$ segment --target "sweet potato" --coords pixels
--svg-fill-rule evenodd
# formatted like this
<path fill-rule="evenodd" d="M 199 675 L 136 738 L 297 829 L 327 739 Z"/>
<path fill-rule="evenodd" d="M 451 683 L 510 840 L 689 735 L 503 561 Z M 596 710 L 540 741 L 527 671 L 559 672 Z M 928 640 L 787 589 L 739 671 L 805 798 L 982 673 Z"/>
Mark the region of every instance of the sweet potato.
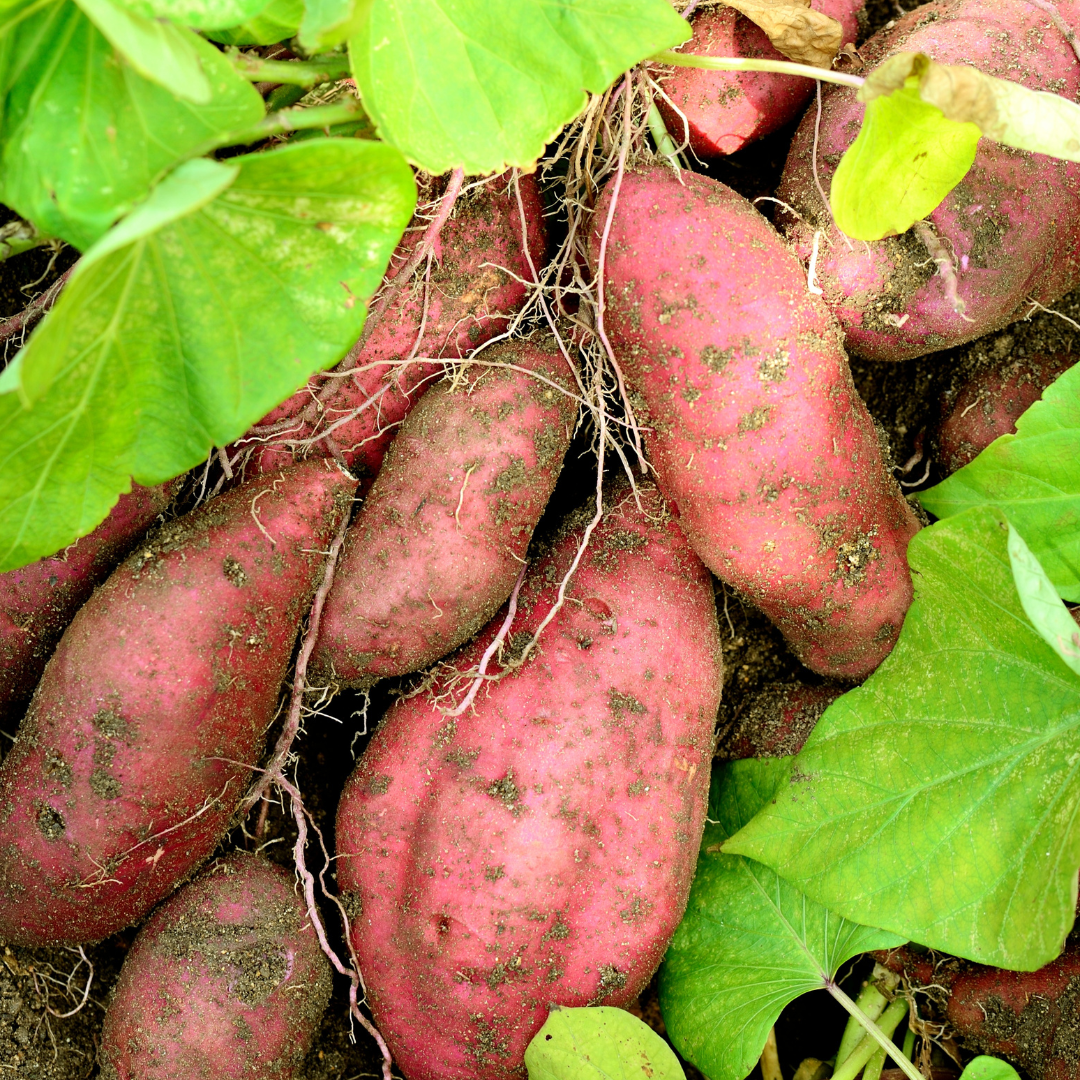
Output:
<path fill-rule="evenodd" d="M 576 412 L 572 375 L 552 339 L 498 344 L 484 354 L 487 361 L 515 365 L 519 370 L 477 367 L 459 389 L 443 384 L 430 390 L 406 419 L 357 518 L 350 529 L 323 616 L 312 665 L 336 682 L 356 686 L 422 668 L 472 637 L 510 595 L 534 529 L 555 485 L 573 429 Z M 528 372 L 535 372 L 550 381 L 543 383 Z"/>
<path fill-rule="evenodd" d="M 52 656 L 0 774 L 0 940 L 29 945 L 96 941 L 140 918 L 212 853 L 249 781 L 274 711 L 297 631 L 322 566 L 322 555 L 356 487 L 331 463 L 315 459 L 278 476 L 252 480 L 155 532 L 127 559 L 78 613 Z"/>
<path fill-rule="evenodd" d="M 794 682 L 768 684 L 742 705 L 730 731 L 723 736 L 717 749 L 717 757 L 723 760 L 737 760 L 754 757 L 779 757 L 793 755 L 799 752 L 825 710 L 844 690 L 835 684 L 815 686 Z"/>
<path fill-rule="evenodd" d="M 236 852 L 213 863 L 209 869 L 162 904 L 139 933 L 125 960 L 105 1020 L 101 1044 L 102 1080 L 248 1080 L 254 1076 L 289 1080 L 301 1065 L 330 997 L 331 973 L 304 906 L 295 893 L 292 875 L 260 858 Z"/>
<path fill-rule="evenodd" d="M 1040 398 L 1043 390 L 1062 373 L 1076 362 L 1076 356 L 1064 353 L 1012 355 L 1003 363 L 979 367 L 953 392 L 943 397 L 940 407 L 941 415 L 935 431 L 936 460 L 947 475 L 967 464 L 999 436 L 1015 432 L 1016 421 L 1027 408 Z"/>
<path fill-rule="evenodd" d="M 792 122 L 814 94 L 814 82 L 803 78 L 762 72 L 728 72 L 686 68 L 664 69 L 659 81 L 673 104 L 659 97 L 656 103 L 677 145 L 688 135 L 691 150 L 704 161 L 728 155 Z M 719 7 L 697 12 L 692 21 L 693 37 L 680 51 L 688 54 L 785 60 L 759 27 L 733 8 Z M 813 0 L 811 7 L 837 20 L 843 28 L 843 42 L 855 42 L 858 30 L 857 13 L 863 8 L 863 0 Z"/>
<path fill-rule="evenodd" d="M 522 305 L 530 273 L 522 237 L 521 215 L 509 174 L 461 196 L 435 242 L 426 304 L 423 288 L 405 285 L 388 307 L 357 354 L 334 372 L 331 392 L 322 401 L 316 396 L 326 377 L 320 374 L 260 422 L 258 428 L 297 418 L 256 454 L 254 465 L 260 470 L 272 470 L 311 450 L 302 442 L 328 434 L 353 472 L 369 482 L 377 473 L 398 424 L 442 370 L 441 359 L 459 359 L 506 328 L 510 315 Z M 521 176 L 519 183 L 526 216 L 528 248 L 537 270 L 543 262 L 546 234 L 538 186 L 534 176 Z M 385 281 L 392 282 L 422 237 L 425 222 L 415 222 L 393 255 Z M 318 419 L 310 424 L 299 416 L 313 401 L 318 403 Z M 401 364 L 413 356 L 420 358 L 406 367 Z M 327 453 L 326 443 L 319 443 L 318 452 Z"/>
<path fill-rule="evenodd" d="M 959 311 L 927 248 L 914 231 L 868 244 L 846 240 L 832 224 L 813 177 L 815 112 L 810 109 L 795 136 L 777 196 L 796 210 L 802 219 L 781 216 L 789 238 L 804 261 L 810 260 L 815 235 L 820 234 L 815 279 L 844 329 L 849 350 L 870 359 L 903 360 L 970 341 L 1019 318 L 1029 296 L 1047 305 L 1080 281 L 1080 164 L 1014 150 L 983 139 L 971 170 L 928 219 L 932 232 L 953 264 Z M 896 51 L 922 51 L 941 63 L 972 65 L 989 74 L 1075 99 L 1080 88 L 1080 68 L 1072 48 L 1048 14 L 1029 0 L 935 0 L 910 12 L 861 47 L 870 68 Z M 817 167 L 821 184 L 827 192 L 838 160 L 857 135 L 864 110 L 851 89 L 831 86 L 824 94 Z M 1080 29 L 1080 4 L 1064 0 L 1055 6 L 1069 25 Z"/>
<path fill-rule="evenodd" d="M 0 574 L 0 721 L 15 717 L 25 707 L 62 632 L 99 583 L 128 552 L 170 501 L 173 485 L 146 488 L 135 485 L 130 493 L 121 496 L 110 514 L 96 529 L 59 553 L 22 568 Z"/>
<path fill-rule="evenodd" d="M 916 987 L 931 987 L 930 996 L 939 1006 L 944 998 L 942 1016 L 968 1049 L 1003 1057 L 1037 1080 L 1074 1080 L 1080 1060 L 1080 947 L 1073 941 L 1058 958 L 1036 972 L 1016 972 L 984 966 L 932 953 L 918 953 L 907 947 L 876 955 L 881 963 L 906 977 Z"/>
<path fill-rule="evenodd" d="M 707 177 L 652 167 L 625 175 L 606 252 L 607 333 L 652 432 L 646 443 L 662 491 L 676 505 L 689 540 L 710 570 L 745 594 L 780 628 L 803 664 L 834 677 L 861 678 L 874 669 L 892 648 L 912 597 L 905 547 L 919 525 L 885 466 L 875 428 L 853 384 L 836 324 L 821 301 L 807 293 L 803 271 L 769 224 L 742 197 Z M 609 187 L 598 205 L 592 251 L 594 266 L 611 196 Z"/>
<path fill-rule="evenodd" d="M 391 708 L 345 788 L 337 821 L 338 882 L 344 892 L 363 902 L 351 931 L 376 1019 L 407 1080 L 501 1078 L 522 1073 L 523 1052 L 551 1006 L 625 1005 L 645 986 L 682 914 L 702 832 L 722 672 L 716 613 L 709 577 L 653 489 L 643 489 L 646 517 L 625 493 L 597 528 L 562 607 L 523 666 L 480 692 L 471 711 L 449 718 L 437 706 L 447 681 Z M 587 514 L 526 577 L 509 644 L 512 653 L 550 610 L 581 537 Z M 501 615 L 452 662 L 459 674 L 473 669 L 503 619 Z"/>

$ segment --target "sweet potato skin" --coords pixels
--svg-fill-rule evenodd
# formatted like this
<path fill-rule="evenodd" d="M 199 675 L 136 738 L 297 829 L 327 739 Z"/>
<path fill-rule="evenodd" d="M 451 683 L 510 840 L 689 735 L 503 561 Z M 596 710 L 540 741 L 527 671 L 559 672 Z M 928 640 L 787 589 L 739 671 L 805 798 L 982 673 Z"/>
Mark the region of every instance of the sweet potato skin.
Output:
<path fill-rule="evenodd" d="M 849 351 L 870 359 L 904 360 L 975 339 L 1023 316 L 1029 296 L 1047 305 L 1080 281 L 1080 165 L 1035 154 L 1027 154 L 982 139 L 971 171 L 927 219 L 952 253 L 965 318 L 956 313 L 928 252 L 912 232 L 868 244 L 846 240 L 832 224 L 813 179 L 814 113 L 809 111 L 797 131 L 777 196 L 801 214 L 801 221 L 782 214 L 785 231 L 804 263 L 810 260 L 815 234 L 821 231 L 815 278 L 844 330 Z M 871 68 L 894 51 L 922 51 L 942 63 L 973 65 L 992 75 L 1074 99 L 1080 89 L 1080 66 L 1073 51 L 1047 14 L 1025 0 L 934 0 L 899 18 L 893 28 L 881 31 L 859 50 Z M 825 89 L 817 160 L 820 182 L 827 192 L 838 160 L 858 133 L 864 108 L 846 87 Z M 1055 5 L 1070 27 L 1080 28 L 1080 6 L 1073 0 Z"/>
<path fill-rule="evenodd" d="M 728 155 L 792 122 L 814 94 L 813 82 L 804 78 L 761 72 L 727 72 L 685 68 L 666 69 L 659 82 L 682 116 L 662 97 L 656 102 L 676 145 L 688 136 L 691 150 L 701 159 L 708 160 Z M 698 12 L 692 19 L 693 37 L 680 51 L 688 54 L 786 60 L 772 45 L 763 30 L 733 8 L 719 7 Z M 843 42 L 854 42 L 858 34 L 857 13 L 863 8 L 863 0 L 813 0 L 811 7 L 837 20 L 843 28 Z"/>
<path fill-rule="evenodd" d="M 97 528 L 60 553 L 19 569 L 0 574 L 0 722 L 15 718 L 26 705 L 61 634 L 94 589 L 137 542 L 170 501 L 174 484 L 149 488 L 133 485 L 132 491 L 121 496 L 111 512 Z"/>
<path fill-rule="evenodd" d="M 256 856 L 237 852 L 219 860 L 161 905 L 139 933 L 125 960 L 102 1032 L 102 1080 L 244 1080 L 259 1076 L 290 1080 L 302 1063 L 331 994 L 331 975 L 304 906 L 294 890 L 292 874 Z"/>
<path fill-rule="evenodd" d="M 299 415 L 312 401 L 324 377 L 318 375 L 259 423 L 258 427 L 296 416 L 298 422 L 279 437 L 302 441 L 329 432 L 349 468 L 368 483 L 377 473 L 398 425 L 443 371 L 442 359 L 459 359 L 506 328 L 510 317 L 523 303 L 526 291 L 521 279 L 531 280 L 518 203 L 508 173 L 461 197 L 435 242 L 426 312 L 422 290 L 404 287 L 374 327 L 345 378 L 339 365 L 331 395 L 322 403 L 321 418 L 314 426 L 300 421 Z M 519 179 L 528 250 L 536 269 L 542 265 L 547 240 L 537 179 L 530 175 Z M 423 236 L 422 221 L 408 231 L 392 257 L 385 281 L 392 282 Z M 272 470 L 292 462 L 294 450 L 273 442 L 258 450 L 252 464 L 261 471 Z M 326 443 L 318 443 L 313 452 L 327 454 Z M 404 367 L 400 363 L 413 355 L 422 358 Z M 312 450 L 296 447 L 299 457 Z M 367 402 L 373 403 L 353 416 Z"/>
<path fill-rule="evenodd" d="M 1076 362 L 1075 356 L 1065 353 L 1039 353 L 1012 358 L 1002 364 L 980 367 L 953 393 L 941 402 L 941 415 L 934 434 L 935 459 L 947 475 L 963 467 L 1000 436 L 1015 432 L 1016 422 L 1025 410 L 1042 397 L 1042 391 L 1061 374 Z"/>
<path fill-rule="evenodd" d="M 342 889 L 363 901 L 352 931 L 377 1022 L 407 1080 L 522 1077 L 524 1049 L 553 1004 L 626 1004 L 636 997 L 657 965 L 684 909 L 703 823 L 722 671 L 716 612 L 708 576 L 672 520 L 650 524 L 626 494 L 600 524 L 569 588 L 569 600 L 546 629 L 536 657 L 477 696 L 474 710 L 448 719 L 433 704 L 444 683 L 393 707 L 345 788 L 337 821 L 338 880 Z M 528 573 L 511 639 L 511 648 L 547 614 L 581 536 L 582 523 Z M 452 662 L 461 673 L 474 666 L 502 619 L 501 615 Z M 644 489 L 645 507 L 658 518 L 664 507 L 653 489 Z"/>
<path fill-rule="evenodd" d="M 444 383 L 430 390 L 403 423 L 374 484 L 349 532 L 323 615 L 312 668 L 335 682 L 357 686 L 422 668 L 471 638 L 510 596 L 535 527 L 553 489 L 574 428 L 576 409 L 572 373 L 551 338 L 497 344 L 482 355 L 490 363 L 513 364 L 519 370 L 473 367 L 460 388 Z"/>
<path fill-rule="evenodd" d="M 299 624 L 321 569 L 325 550 L 356 486 L 331 463 L 314 459 L 276 477 L 263 477 L 240 486 L 149 536 L 79 611 L 50 661 L 9 754 L 0 767 L 0 939 L 25 945 L 74 944 L 99 940 L 139 919 L 212 853 L 249 781 L 274 711 Z"/>
<path fill-rule="evenodd" d="M 919 524 L 887 470 L 872 421 L 854 387 L 835 322 L 817 298 L 807 294 L 802 269 L 767 222 L 742 197 L 707 177 L 653 167 L 625 175 L 607 246 L 606 291 L 608 336 L 652 433 L 646 443 L 661 488 L 677 509 L 692 546 L 710 569 L 749 597 L 779 627 L 803 663 L 820 674 L 852 679 L 867 676 L 891 650 L 913 596 L 905 549 Z M 594 266 L 611 190 L 600 201 L 591 245 Z"/>

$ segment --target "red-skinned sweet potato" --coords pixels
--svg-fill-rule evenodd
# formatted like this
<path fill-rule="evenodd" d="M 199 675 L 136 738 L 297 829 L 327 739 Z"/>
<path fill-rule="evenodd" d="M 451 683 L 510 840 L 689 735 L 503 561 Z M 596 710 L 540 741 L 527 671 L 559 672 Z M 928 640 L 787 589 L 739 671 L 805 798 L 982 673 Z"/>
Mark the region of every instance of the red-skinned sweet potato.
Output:
<path fill-rule="evenodd" d="M 484 353 L 484 360 L 517 368 L 474 367 L 459 388 L 445 383 L 430 390 L 406 419 L 348 536 L 323 615 L 312 665 L 336 682 L 357 686 L 422 668 L 472 637 L 509 597 L 536 525 L 553 489 L 575 425 L 574 379 L 552 338 L 500 343 Z"/>
<path fill-rule="evenodd" d="M 135 485 L 130 493 L 123 495 L 100 526 L 59 553 L 22 568 L 0 574 L 0 720 L 13 717 L 25 707 L 58 640 L 78 610 L 170 502 L 174 485 L 146 488 Z"/>
<path fill-rule="evenodd" d="M 801 214 L 801 221 L 782 214 L 783 226 L 804 263 L 811 258 L 815 234 L 821 231 L 815 279 L 844 329 L 849 350 L 870 359 L 902 360 L 957 345 L 990 332 L 1022 316 L 1029 296 L 1046 305 L 1080 281 L 1080 164 L 1011 149 L 984 138 L 971 170 L 927 220 L 954 264 L 957 297 L 965 307 L 959 314 L 927 248 L 914 231 L 868 244 L 845 239 L 831 223 L 812 174 L 815 113 L 810 110 L 796 134 L 777 196 Z M 974 65 L 986 73 L 1075 99 L 1080 88 L 1080 65 L 1069 43 L 1046 12 L 1027 0 L 935 0 L 910 12 L 861 47 L 870 68 L 895 51 L 922 51 L 941 63 Z M 846 87 L 829 87 L 825 92 L 816 167 L 826 193 L 838 160 L 857 135 L 864 108 Z M 1062 0 L 1054 6 L 1070 26 L 1080 29 L 1080 6 L 1073 0 Z"/>
<path fill-rule="evenodd" d="M 815 92 L 812 80 L 766 72 L 729 72 L 675 67 L 660 77 L 661 86 L 679 111 L 661 97 L 656 102 L 677 145 L 688 135 L 690 147 L 699 158 L 707 160 L 728 155 L 792 122 Z M 787 59 L 773 47 L 764 31 L 733 8 L 719 7 L 698 12 L 692 20 L 693 38 L 679 51 L 694 55 L 755 58 L 778 60 Z M 863 7 L 863 0 L 813 0 L 811 7 L 837 20 L 843 28 L 843 42 L 855 42 L 858 30 L 857 12 Z"/>
<path fill-rule="evenodd" d="M 646 518 L 626 492 L 603 519 L 568 590 L 568 601 L 545 630 L 538 650 L 520 669 L 479 692 L 474 709 L 450 719 L 435 706 L 446 681 L 391 708 L 347 785 L 337 821 L 338 882 L 363 903 L 351 929 L 376 1019 L 407 1080 L 502 1078 L 521 1073 L 524 1050 L 553 1003 L 626 1005 L 645 987 L 682 915 L 702 831 L 722 673 L 719 636 L 710 580 L 654 489 L 643 489 Z M 583 532 L 579 521 L 527 575 L 509 645 L 517 649 L 551 607 Z M 452 662 L 459 673 L 474 667 L 503 619 L 501 615 Z"/>
<path fill-rule="evenodd" d="M 319 375 L 261 421 L 259 427 L 297 417 L 296 421 L 257 452 L 254 463 L 259 470 L 272 470 L 311 450 L 295 444 L 328 433 L 352 471 L 368 482 L 376 475 L 398 425 L 442 371 L 441 360 L 461 358 L 506 328 L 510 317 L 524 302 L 526 282 L 531 276 L 523 242 L 520 209 L 508 173 L 460 197 L 435 242 L 426 309 L 423 289 L 406 285 L 381 316 L 347 374 L 340 367 L 333 373 L 332 392 L 321 402 L 319 419 L 311 425 L 298 417 L 314 400 L 326 376 Z M 521 176 L 519 182 L 526 219 L 528 249 L 537 270 L 543 261 L 546 238 L 539 188 L 534 176 Z M 385 281 L 392 282 L 421 239 L 426 222 L 414 222 L 391 259 Z M 405 368 L 400 363 L 414 354 L 418 359 Z M 328 452 L 322 442 L 315 451 Z"/>
<path fill-rule="evenodd" d="M 289 1080 L 301 1065 L 329 999 L 331 982 L 329 966 L 289 873 L 260 858 L 239 852 L 218 860 L 159 907 L 139 933 L 125 960 L 103 1027 L 101 1053 L 103 1080 L 249 1080 L 254 1076 Z"/>
<path fill-rule="evenodd" d="M 142 917 L 212 852 L 248 784 L 273 715 L 298 628 L 323 565 L 322 555 L 343 513 L 349 512 L 354 486 L 333 463 L 315 459 L 276 476 L 254 479 L 155 532 L 98 589 L 69 626 L 48 665 L 0 774 L 0 940 L 29 945 L 96 941 Z"/>
<path fill-rule="evenodd" d="M 653 167 L 625 175 L 606 252 L 607 332 L 632 389 L 639 394 L 643 419 L 653 428 L 646 445 L 661 488 L 676 507 L 690 542 L 712 571 L 742 592 L 779 627 L 803 663 L 822 674 L 855 679 L 869 674 L 892 649 L 913 595 L 905 549 L 919 525 L 887 469 L 873 424 L 853 385 L 836 324 L 821 301 L 807 293 L 803 271 L 772 228 L 745 199 L 708 177 Z M 592 248 L 594 266 L 611 196 L 609 187 L 598 205 Z"/>
<path fill-rule="evenodd" d="M 999 436 L 1015 432 L 1015 424 L 1024 411 L 1040 398 L 1044 389 L 1077 361 L 1075 355 L 1064 353 L 1038 354 L 1013 357 L 1000 364 L 980 367 L 955 391 L 941 400 L 941 416 L 935 432 L 936 460 L 947 475 L 967 464 Z"/>
<path fill-rule="evenodd" d="M 742 705 L 730 731 L 723 736 L 717 751 L 717 757 L 727 761 L 749 758 L 790 756 L 799 752 L 825 710 L 844 690 L 835 684 L 815 686 L 794 682 L 768 684 Z"/>

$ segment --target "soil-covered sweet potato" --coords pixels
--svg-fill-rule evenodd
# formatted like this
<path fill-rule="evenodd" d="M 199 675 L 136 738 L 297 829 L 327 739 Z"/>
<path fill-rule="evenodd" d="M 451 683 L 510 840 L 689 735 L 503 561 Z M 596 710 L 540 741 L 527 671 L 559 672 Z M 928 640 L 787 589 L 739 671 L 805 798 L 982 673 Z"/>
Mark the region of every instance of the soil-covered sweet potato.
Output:
<path fill-rule="evenodd" d="M 690 543 L 714 573 L 737 588 L 777 625 L 803 663 L 821 674 L 856 679 L 868 675 L 892 649 L 913 595 L 905 549 L 919 524 L 886 467 L 876 430 L 852 382 L 836 323 L 819 299 L 807 293 L 803 270 L 766 220 L 742 197 L 708 177 L 651 167 L 625 175 L 610 230 L 605 279 L 608 335 L 650 431 L 645 441 L 660 487 L 677 508 Z M 594 266 L 611 197 L 610 186 L 599 203 L 592 246 Z"/>
<path fill-rule="evenodd" d="M 312 665 L 335 682 L 357 686 L 424 667 L 472 637 L 510 595 L 536 525 L 553 489 L 576 422 L 575 381 L 553 338 L 499 344 L 482 354 L 486 362 L 514 367 L 472 367 L 458 386 L 444 383 L 430 390 L 405 420 L 349 534 L 323 614 Z"/>
<path fill-rule="evenodd" d="M 920 1001 L 931 1000 L 936 1012 L 969 1050 L 1005 1058 L 1035 1080 L 1075 1080 L 1080 1062 L 1080 945 L 1071 940 L 1060 957 L 1035 972 L 1018 972 L 984 966 L 934 953 L 919 953 L 906 947 L 875 955 L 883 965 L 905 976 L 916 989 L 927 988 Z"/>
<path fill-rule="evenodd" d="M 481 689 L 472 708 L 453 718 L 439 710 L 448 678 L 391 708 L 345 788 L 337 821 L 338 882 L 360 905 L 351 930 L 376 1020 L 407 1080 L 520 1077 L 525 1048 L 552 1005 L 627 1004 L 644 988 L 682 915 L 702 833 L 722 672 L 719 636 L 710 579 L 653 488 L 644 488 L 642 512 L 625 489 L 596 529 L 562 607 L 523 666 Z M 507 647 L 514 654 L 551 608 L 591 514 L 588 506 L 525 580 Z M 473 669 L 503 620 L 502 614 L 451 663 L 459 674 Z"/>
<path fill-rule="evenodd" d="M 252 777 L 298 631 L 341 514 L 348 513 L 355 485 L 333 463 L 314 459 L 276 476 L 256 478 L 153 533 L 98 589 L 68 627 L 43 676 L 11 750 L 0 768 L 0 940 L 29 945 L 93 942 L 138 920 L 211 854 Z"/>
<path fill-rule="evenodd" d="M 1004 363 L 977 368 L 958 388 L 942 397 L 940 418 L 934 434 L 935 458 L 946 475 L 963 467 L 1000 436 L 1015 432 L 1016 422 L 1026 409 L 1041 398 L 1042 391 L 1062 373 L 1078 361 L 1076 356 L 1067 353 L 1011 355 Z"/>
<path fill-rule="evenodd" d="M 999 328 L 1023 315 L 1029 297 L 1047 305 L 1080 281 L 1080 164 L 1020 151 L 982 139 L 972 168 L 928 219 L 933 241 L 952 262 L 959 310 L 917 229 L 868 244 L 846 239 L 832 223 L 813 176 L 816 114 L 810 109 L 795 136 L 777 195 L 801 216 L 781 215 L 787 234 L 804 262 L 809 262 L 817 235 L 816 281 L 844 329 L 849 350 L 870 359 L 901 360 L 958 345 Z M 1080 65 L 1072 48 L 1046 11 L 1027 0 L 934 0 L 907 13 L 860 48 L 869 69 L 895 51 L 923 52 L 940 63 L 972 65 L 989 74 L 1074 100 L 1080 88 Z M 847 87 L 826 88 L 817 151 L 818 178 L 826 193 L 840 157 L 858 134 L 864 107 Z M 1061 0 L 1055 7 L 1070 26 L 1080 30 L 1080 6 L 1073 0 Z"/>
<path fill-rule="evenodd" d="M 261 470 L 274 469 L 310 452 L 328 453 L 327 442 L 310 443 L 324 435 L 332 439 L 343 461 L 363 480 L 375 477 L 399 423 L 443 370 L 441 360 L 459 359 L 503 330 L 525 299 L 525 282 L 531 279 L 518 202 L 509 173 L 461 195 L 434 243 L 431 269 L 426 290 L 422 282 L 406 283 L 377 322 L 357 355 L 335 370 L 328 380 L 320 374 L 256 425 L 275 425 L 293 419 L 255 454 L 254 465 Z M 519 182 L 529 253 L 537 270 L 542 264 L 547 240 L 539 189 L 534 176 L 521 176 Z M 391 259 L 385 282 L 391 283 L 421 240 L 426 222 L 415 221 Z M 313 403 L 318 412 L 312 421 L 301 415 Z M 331 388 L 324 397 L 318 393 L 322 386 Z"/>
<path fill-rule="evenodd" d="M 145 488 L 134 484 L 131 492 L 121 496 L 111 512 L 97 528 L 62 551 L 20 569 L 0 574 L 0 721 L 16 717 L 26 705 L 62 632 L 96 587 L 137 542 L 170 501 L 173 485 Z"/>
<path fill-rule="evenodd" d="M 331 986 L 330 970 L 302 901 L 295 893 L 293 875 L 257 856 L 237 852 L 219 860 L 162 904 L 139 932 L 125 961 L 106 1016 L 101 1045 L 102 1080 L 249 1080 L 262 1077 L 289 1080 L 301 1065 L 328 1002 Z"/>
<path fill-rule="evenodd" d="M 794 121 L 815 92 L 813 80 L 767 72 L 730 72 L 688 68 L 665 69 L 659 80 L 671 103 L 659 96 L 656 102 L 676 145 L 688 137 L 691 150 L 700 158 L 707 160 L 728 155 Z M 721 6 L 700 11 L 692 18 L 693 38 L 679 51 L 694 55 L 787 60 L 773 47 L 764 31 L 735 9 Z M 810 6 L 841 23 L 844 43 L 855 42 L 858 30 L 857 13 L 863 8 L 863 0 L 814 0 Z"/>
<path fill-rule="evenodd" d="M 791 756 L 799 752 L 826 709 L 844 690 L 836 684 L 813 686 L 798 682 L 768 684 L 744 702 L 729 731 L 722 733 L 716 756 L 724 761 L 750 758 Z"/>

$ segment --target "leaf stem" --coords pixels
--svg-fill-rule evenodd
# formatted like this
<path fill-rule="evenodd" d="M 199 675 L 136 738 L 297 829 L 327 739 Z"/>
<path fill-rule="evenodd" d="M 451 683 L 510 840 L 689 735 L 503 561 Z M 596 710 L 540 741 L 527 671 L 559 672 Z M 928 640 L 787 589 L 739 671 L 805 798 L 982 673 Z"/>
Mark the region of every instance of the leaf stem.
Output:
<path fill-rule="evenodd" d="M 853 1080 L 867 1063 L 874 1052 L 872 1043 L 876 1042 L 891 1057 L 910 1080 L 924 1080 L 922 1074 L 891 1040 L 890 1036 L 906 1013 L 907 1001 L 899 997 L 885 1010 L 880 1019 L 880 1026 L 870 1019 L 858 1006 L 831 978 L 825 985 L 829 992 L 849 1014 L 857 1019 L 865 1029 L 869 1037 L 864 1039 L 845 1062 L 834 1073 L 833 1080 Z"/>
<path fill-rule="evenodd" d="M 855 1003 L 871 1020 L 877 1021 L 888 1004 L 887 998 L 873 981 L 868 981 L 862 988 Z M 855 1015 L 851 1015 L 844 1030 L 836 1059 L 837 1068 L 845 1062 L 864 1037 L 864 1029 L 860 1021 Z"/>
<path fill-rule="evenodd" d="M 661 115 L 656 105 L 652 103 L 649 108 L 647 116 L 648 127 L 658 152 L 665 157 L 677 169 L 681 168 L 677 149 L 668 131 Z"/>
<path fill-rule="evenodd" d="M 759 71 L 795 75 L 835 84 L 858 88 L 866 81 L 862 77 L 787 61 L 734 57 L 701 56 L 668 50 L 650 57 L 650 62 L 682 67 L 702 68 L 710 70 Z"/>
<path fill-rule="evenodd" d="M 223 147 L 255 143 L 272 136 L 305 129 L 328 128 L 334 125 L 355 120 L 364 115 L 360 101 L 351 98 L 340 102 L 307 108 L 291 108 L 269 114 L 252 127 L 223 134 L 197 148 L 189 156 L 197 157 Z"/>
<path fill-rule="evenodd" d="M 252 82 L 265 82 L 310 87 L 348 77 L 351 73 L 347 56 L 341 54 L 316 57 L 306 61 L 281 61 L 266 59 L 232 48 L 227 51 L 228 58 L 239 73 Z"/>

